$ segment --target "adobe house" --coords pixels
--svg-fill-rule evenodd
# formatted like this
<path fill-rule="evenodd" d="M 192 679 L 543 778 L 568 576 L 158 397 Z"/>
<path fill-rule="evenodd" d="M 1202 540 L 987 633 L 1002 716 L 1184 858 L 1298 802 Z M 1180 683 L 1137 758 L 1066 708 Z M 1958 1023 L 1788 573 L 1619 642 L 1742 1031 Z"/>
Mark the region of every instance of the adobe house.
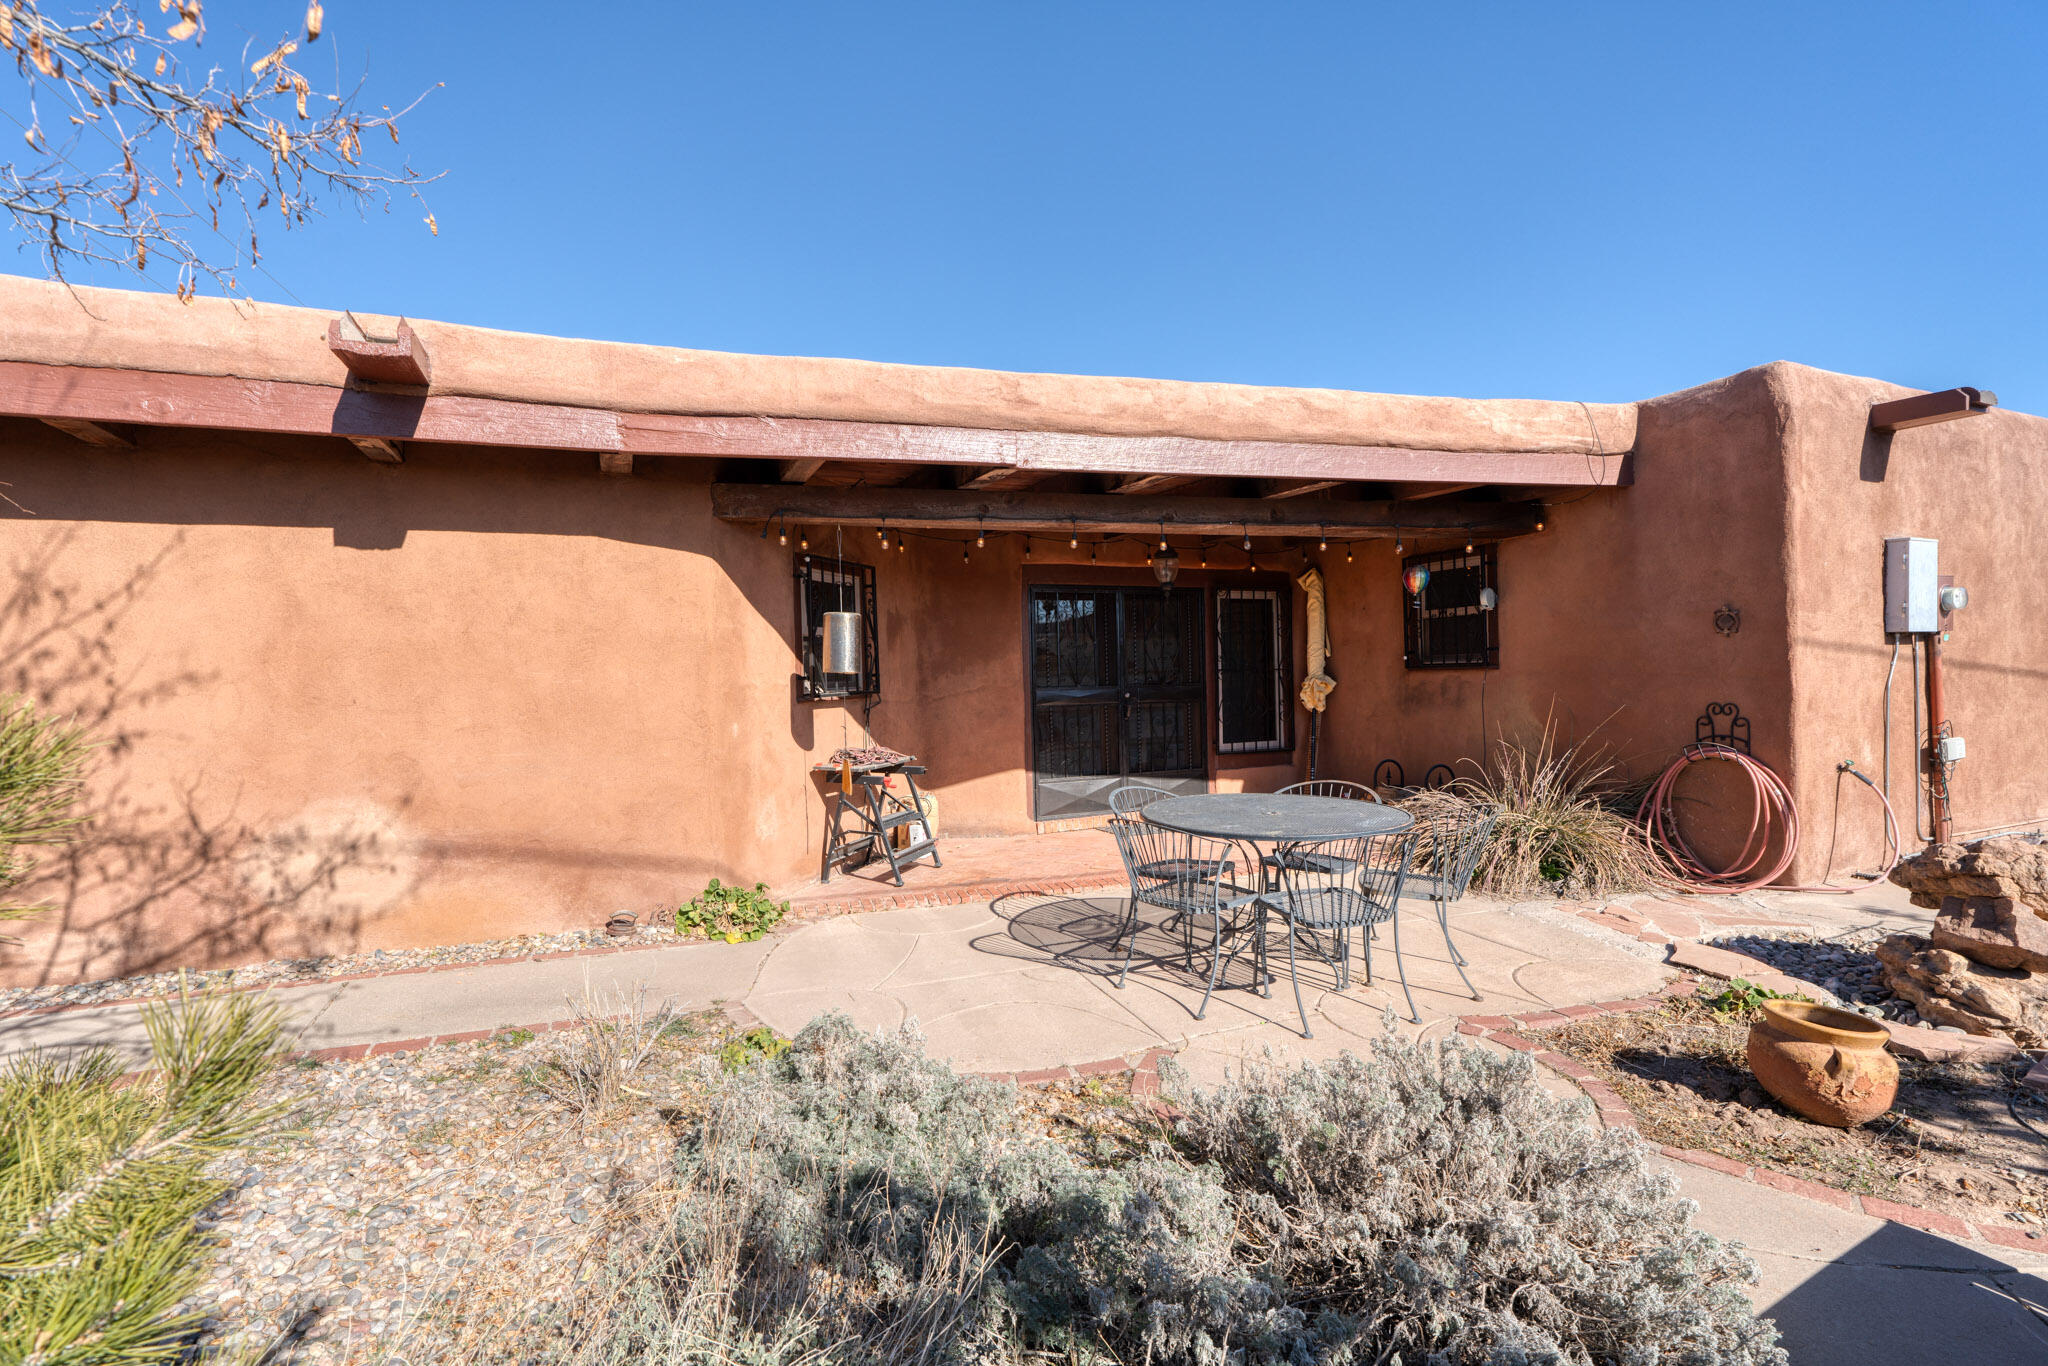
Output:
<path fill-rule="evenodd" d="M 872 739 L 922 759 L 948 841 L 1088 821 L 1125 777 L 1196 790 L 1272 789 L 1307 773 L 1302 570 L 1324 577 L 1335 691 L 1316 727 L 1318 773 L 1369 780 L 1390 759 L 1411 783 L 1552 719 L 1566 740 L 1595 732 L 1641 778 L 1661 770 L 1714 702 L 1737 705 L 1760 758 L 1789 780 L 1806 830 L 1789 881 L 1881 865 L 1886 850 L 1877 799 L 1836 773 L 1844 759 L 1887 779 L 1902 822 L 1916 821 L 1915 650 L 1894 666 L 1880 590 L 1886 536 L 1938 538 L 1940 572 L 1972 591 L 1944 649 L 1946 716 L 1968 753 L 1951 771 L 1958 835 L 2048 820 L 2048 646 L 2035 579 L 2047 549 L 2048 424 L 1955 390 L 1872 415 L 1914 390 L 1780 362 L 1638 404 L 1472 400 L 760 357 L 543 337 L 428 322 L 0 280 L 0 541 L 13 575 L 0 630 L 0 686 L 86 718 L 107 744 L 93 777 L 91 833 L 33 890 L 56 906 L 0 964 L 9 983 L 591 926 L 616 908 L 673 905 L 712 876 L 785 885 L 816 876 L 826 813 L 814 762 Z M 818 673 L 819 621 L 853 596 L 875 647 L 857 676 Z M 1705 845 L 1723 847 L 1748 821 L 1703 779 L 1695 802 Z M 1179 559 L 1170 594 L 1154 573 L 1162 539 Z M 1402 583 L 1420 563 L 1435 575 L 1420 601 Z"/>

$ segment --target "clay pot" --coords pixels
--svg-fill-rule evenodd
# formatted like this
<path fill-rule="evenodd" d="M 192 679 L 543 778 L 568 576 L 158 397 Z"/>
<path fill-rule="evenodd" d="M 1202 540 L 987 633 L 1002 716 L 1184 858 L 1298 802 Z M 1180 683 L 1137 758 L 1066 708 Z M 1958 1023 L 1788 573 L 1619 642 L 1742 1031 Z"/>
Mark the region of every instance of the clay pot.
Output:
<path fill-rule="evenodd" d="M 1898 1064 L 1884 1049 L 1889 1036 L 1880 1024 L 1852 1012 L 1804 1002 L 1773 1000 L 1762 1004 L 1763 1019 L 1752 1025 L 1746 1051 L 1750 1068 L 1764 1089 L 1790 1109 L 1812 1121 L 1836 1127 L 1853 1127 L 1881 1115 L 1891 1107 L 1898 1089 Z"/>

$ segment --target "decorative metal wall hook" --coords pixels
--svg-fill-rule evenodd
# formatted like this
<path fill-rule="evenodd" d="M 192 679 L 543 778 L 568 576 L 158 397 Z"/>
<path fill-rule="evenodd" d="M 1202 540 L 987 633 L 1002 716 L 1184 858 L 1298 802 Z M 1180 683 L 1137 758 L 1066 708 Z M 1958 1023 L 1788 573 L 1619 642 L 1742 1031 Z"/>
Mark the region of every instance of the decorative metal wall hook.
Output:
<path fill-rule="evenodd" d="M 1739 608 L 1731 604 L 1717 608 L 1713 615 L 1713 627 L 1722 637 L 1731 637 L 1738 633 L 1741 628 L 1741 612 Z"/>
<path fill-rule="evenodd" d="M 1695 747 L 1715 746 L 1736 750 L 1746 755 L 1752 754 L 1750 720 L 1740 714 L 1739 705 L 1732 702 L 1709 703 L 1704 713 L 1696 720 Z"/>

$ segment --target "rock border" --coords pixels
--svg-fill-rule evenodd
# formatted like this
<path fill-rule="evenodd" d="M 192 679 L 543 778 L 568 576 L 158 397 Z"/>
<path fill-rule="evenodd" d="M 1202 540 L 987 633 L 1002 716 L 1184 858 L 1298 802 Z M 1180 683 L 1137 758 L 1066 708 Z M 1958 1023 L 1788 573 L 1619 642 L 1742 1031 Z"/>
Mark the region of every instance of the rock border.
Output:
<path fill-rule="evenodd" d="M 1659 1005 L 1662 999 L 1696 994 L 1701 982 L 1697 977 L 1683 976 L 1661 989 L 1657 996 L 1632 998 L 1503 1016 L 1476 1015 L 1459 1017 L 1456 1033 L 1532 1055 L 1533 1060 L 1573 1082 L 1592 1103 L 1602 1127 L 1640 1131 L 1639 1119 L 1622 1098 L 1583 1062 L 1549 1049 L 1524 1033 L 1598 1015 L 1630 1013 Z M 2048 1253 L 2048 1228 L 2029 1230 L 1968 1222 L 1954 1215 L 1851 1192 L 1744 1163 L 1713 1153 L 1659 1144 L 1662 1156 L 1820 1203 L 1964 1241 L 1975 1239 L 2000 1247 Z"/>

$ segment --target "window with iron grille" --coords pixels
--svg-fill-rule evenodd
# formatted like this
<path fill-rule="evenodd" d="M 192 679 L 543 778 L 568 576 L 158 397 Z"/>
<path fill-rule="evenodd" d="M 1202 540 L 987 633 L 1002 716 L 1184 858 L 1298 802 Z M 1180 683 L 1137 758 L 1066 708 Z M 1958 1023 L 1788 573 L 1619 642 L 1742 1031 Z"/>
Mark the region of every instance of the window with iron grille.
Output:
<path fill-rule="evenodd" d="M 799 652 L 802 668 L 801 693 L 806 700 L 827 700 L 849 697 L 871 697 L 879 694 L 879 661 L 875 581 L 873 567 L 828 557 L 801 554 L 794 563 L 798 593 Z M 861 618 L 860 673 L 850 675 L 824 674 L 824 619 L 827 612 L 857 612 Z"/>
<path fill-rule="evenodd" d="M 1498 612 L 1481 609 L 1480 596 L 1483 589 L 1497 589 L 1496 546 L 1481 546 L 1469 554 L 1461 551 L 1411 556 L 1402 560 L 1405 628 L 1405 664 L 1409 669 L 1499 666 Z M 1427 569 L 1430 578 L 1420 595 L 1406 592 L 1406 572 L 1417 567 Z"/>
<path fill-rule="evenodd" d="M 1292 693 L 1288 594 L 1284 588 L 1260 589 L 1217 588 L 1216 605 L 1218 752 L 1225 753 L 1291 749 Z"/>

